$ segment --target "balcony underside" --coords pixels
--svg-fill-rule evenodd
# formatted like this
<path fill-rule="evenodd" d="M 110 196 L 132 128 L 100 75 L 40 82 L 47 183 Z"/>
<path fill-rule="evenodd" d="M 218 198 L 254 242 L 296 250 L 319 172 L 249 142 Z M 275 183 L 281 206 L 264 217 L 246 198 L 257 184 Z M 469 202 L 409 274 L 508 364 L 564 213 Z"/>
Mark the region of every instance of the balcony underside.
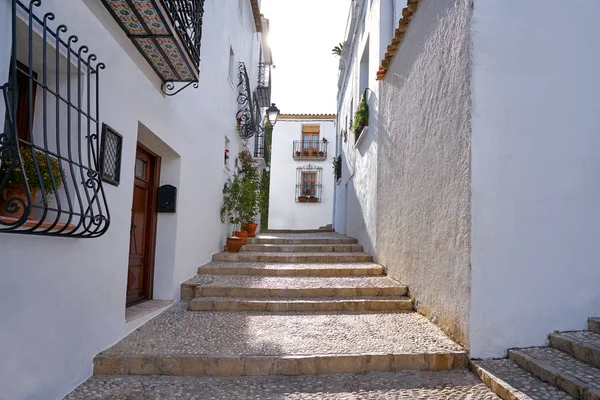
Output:
<path fill-rule="evenodd" d="M 199 59 L 199 49 L 188 48 L 194 39 L 181 37 L 179 32 L 174 23 L 174 19 L 170 15 L 163 0 L 101 0 L 105 6 L 140 52 L 152 67 L 163 82 L 197 82 L 199 77 L 198 65 Z M 177 18 L 185 18 L 184 22 L 191 23 L 193 18 L 198 18 L 198 14 L 202 11 L 202 1 L 193 15 L 180 14 Z M 202 21 L 196 21 L 199 29 Z M 181 3 L 186 5 L 186 0 Z M 193 59 L 198 57 L 198 62 Z M 178 26 L 182 25 L 179 21 Z"/>

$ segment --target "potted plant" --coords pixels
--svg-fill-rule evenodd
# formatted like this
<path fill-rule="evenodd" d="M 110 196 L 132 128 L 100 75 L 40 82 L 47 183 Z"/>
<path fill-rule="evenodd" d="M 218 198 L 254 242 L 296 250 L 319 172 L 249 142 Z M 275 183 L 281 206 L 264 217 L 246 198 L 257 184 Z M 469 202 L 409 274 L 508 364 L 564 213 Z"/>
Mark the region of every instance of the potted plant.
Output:
<path fill-rule="evenodd" d="M 228 252 L 239 252 L 241 248 L 243 245 L 243 241 L 240 237 L 232 236 L 227 238 L 227 244 L 226 244 Z"/>
<path fill-rule="evenodd" d="M 308 150 L 304 150 L 303 153 L 304 156 L 308 156 L 309 155 L 309 151 Z"/>
<path fill-rule="evenodd" d="M 322 157 L 326 154 L 322 151 L 318 151 L 320 152 L 318 153 L 320 157 Z"/>
<path fill-rule="evenodd" d="M 238 175 L 234 174 L 232 182 L 226 185 L 223 191 L 224 199 L 220 212 L 221 222 L 224 223 L 227 221 L 234 226 L 238 226 L 240 223 L 240 209 L 241 187 L 241 181 Z M 235 250 L 238 244 L 243 245 L 242 233 L 240 236 L 236 235 L 236 231 L 234 231 L 231 237 L 228 238 L 227 243 L 228 250 L 231 252 L 236 252 L 240 249 Z"/>
<path fill-rule="evenodd" d="M 366 89 L 362 96 L 359 104 L 355 113 L 355 119 L 353 125 L 353 131 L 355 135 L 355 142 L 357 141 L 361 134 L 365 126 L 368 126 L 368 118 L 369 114 L 368 105 L 366 99 Z"/>
<path fill-rule="evenodd" d="M 323 142 L 323 143 L 327 144 L 328 142 L 328 141 L 324 136 L 322 140 Z"/>
<path fill-rule="evenodd" d="M 295 153 L 296 157 L 300 157 L 302 153 L 300 151 L 296 151 Z"/>
<path fill-rule="evenodd" d="M 26 204 L 28 203 L 27 192 L 26 192 L 24 176 L 28 184 L 31 196 L 31 204 L 35 204 L 37 193 L 43 188 L 46 197 L 45 201 L 45 205 L 49 204 L 50 200 L 48 196 L 52 195 L 63 186 L 63 178 L 58 159 L 43 152 L 37 150 L 33 150 L 33 154 L 30 146 L 20 145 L 20 152 L 23 168 L 22 172 L 18 163 L 9 158 L 3 160 L 0 166 L 0 183 L 6 179 L 6 184 L 0 195 L 0 215 L 7 216 L 14 218 L 21 218 L 26 210 L 21 206 L 19 210 L 12 213 L 7 211 L 6 206 L 10 206 L 9 200 L 17 198 L 22 200 Z M 36 170 L 36 164 L 34 161 L 34 153 L 41 176 L 39 177 Z M 14 202 L 10 203 L 19 204 Z"/>
<path fill-rule="evenodd" d="M 307 202 L 312 203 L 316 203 L 318 202 L 318 198 L 316 196 L 310 195 L 309 197 L 308 195 Z"/>
<path fill-rule="evenodd" d="M 313 150 L 312 153 L 313 156 L 317 156 L 318 152 L 317 150 Z"/>
<path fill-rule="evenodd" d="M 243 224 L 242 230 L 247 231 L 249 237 L 255 237 L 257 226 L 256 222 L 256 217 L 259 211 L 259 201 L 260 179 L 258 172 L 257 163 L 248 150 L 243 150 L 239 156 L 241 167 L 240 171 L 242 175 L 241 182 L 240 211 L 240 219 Z"/>
<path fill-rule="evenodd" d="M 303 195 L 302 195 L 298 197 L 298 201 L 301 203 L 303 203 L 307 202 L 307 196 Z"/>

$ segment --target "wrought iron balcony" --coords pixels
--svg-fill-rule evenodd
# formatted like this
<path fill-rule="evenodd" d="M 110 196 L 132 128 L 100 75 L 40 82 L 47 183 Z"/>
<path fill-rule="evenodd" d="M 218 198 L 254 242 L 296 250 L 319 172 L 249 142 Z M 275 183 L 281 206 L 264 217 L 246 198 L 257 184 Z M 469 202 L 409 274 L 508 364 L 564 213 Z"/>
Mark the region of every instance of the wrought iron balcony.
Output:
<path fill-rule="evenodd" d="M 204 0 L 102 0 L 103 3 L 163 82 L 162 89 L 166 95 L 173 95 L 192 84 L 198 87 L 202 23 L 204 8 Z M 188 82 L 184 86 L 175 90 L 175 82 Z"/>
<path fill-rule="evenodd" d="M 259 104 L 262 107 L 269 107 L 271 103 L 271 64 L 262 62 L 259 63 L 258 76 L 258 83 L 256 92 L 258 96 Z"/>
<path fill-rule="evenodd" d="M 320 141 L 303 141 L 293 141 L 293 152 L 292 157 L 296 160 L 309 160 L 322 161 L 327 159 L 327 146 L 328 142 Z"/>
<path fill-rule="evenodd" d="M 238 87 L 238 95 L 237 100 L 239 108 L 236 114 L 236 118 L 238 122 L 238 133 L 242 139 L 249 139 L 256 135 L 262 135 L 264 130 L 262 125 L 263 115 L 258 99 L 257 93 L 251 91 L 249 79 L 244 62 L 240 62 L 238 69 L 239 80 Z"/>

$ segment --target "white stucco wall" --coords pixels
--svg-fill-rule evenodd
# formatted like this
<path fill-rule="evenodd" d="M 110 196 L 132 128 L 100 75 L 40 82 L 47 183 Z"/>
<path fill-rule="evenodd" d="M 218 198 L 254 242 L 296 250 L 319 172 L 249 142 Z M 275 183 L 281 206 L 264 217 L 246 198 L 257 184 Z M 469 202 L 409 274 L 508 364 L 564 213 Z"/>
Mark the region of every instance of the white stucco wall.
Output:
<path fill-rule="evenodd" d="M 473 45 L 472 198 L 472 255 L 471 350 L 474 357 L 502 356 L 509 347 L 543 345 L 551 331 L 584 329 L 587 317 L 600 314 L 600 270 L 598 256 L 600 232 L 600 102 L 598 96 L 600 85 L 600 49 L 597 43 L 600 32 L 597 17 L 600 13 L 600 3 L 592 0 L 575 0 L 567 3 L 556 0 L 536 0 L 510 4 L 501 0 L 475 2 L 472 30 Z"/>
<path fill-rule="evenodd" d="M 457 341 L 467 345 L 469 305 L 470 151 L 469 31 L 470 7 L 468 0 L 422 0 L 399 49 L 382 83 L 378 158 L 377 201 L 377 246 L 376 259 L 386 267 L 389 275 L 408 284 L 418 310 L 433 320 Z"/>
<path fill-rule="evenodd" d="M 376 80 L 377 69 L 392 36 L 394 23 L 394 5 L 390 2 L 377 0 L 353 2 L 349 17 L 338 85 L 338 143 L 341 143 L 342 165 L 342 179 L 337 183 L 336 192 L 334 227 L 337 231 L 357 238 L 369 253 L 374 254 L 376 245 L 377 177 L 377 162 L 379 119 L 379 84 Z M 350 123 L 353 118 L 365 88 L 367 88 L 367 99 L 369 107 L 369 124 L 368 131 L 361 139 L 360 143 L 356 144 Z M 347 131 L 347 140 L 340 134 Z M 368 68 L 365 69 L 365 62 L 368 58 Z"/>
<path fill-rule="evenodd" d="M 107 67 L 101 74 L 101 120 L 124 135 L 121 181 L 120 187 L 105 185 L 112 221 L 108 234 L 98 239 L 82 240 L 1 234 L 0 315 L 0 396 L 3 400 L 26 399 L 50 400 L 60 398 L 92 374 L 92 358 L 138 326 L 140 321 L 125 324 L 125 297 L 127 277 L 135 147 L 138 140 L 163 157 L 161 184 L 172 184 L 178 187 L 177 215 L 159 215 L 154 293 L 156 299 L 179 299 L 180 283 L 194 275 L 198 266 L 208 261 L 213 253 L 222 249 L 228 229 L 219 220 L 223 184 L 231 172 L 223 167 L 225 135 L 231 140 L 230 153 L 232 163 L 241 146 L 235 131 L 237 82 L 230 83 L 228 77 L 229 47 L 233 47 L 237 61 L 245 61 L 251 81 L 255 85 L 259 38 L 256 33 L 249 1 L 243 2 L 245 9 L 241 18 L 237 9 L 238 2 L 206 2 L 203 28 L 200 88 L 196 90 L 189 88 L 174 97 L 165 97 L 159 92 L 160 81 L 101 3 L 95 0 L 44 0 L 40 13 L 51 10 L 57 15 L 54 24 L 66 23 L 70 34 L 79 35 L 79 44 L 86 44 Z M 4 34 L 10 30 L 10 1 L 0 0 L 0 76 L 5 80 L 10 57 L 10 41 Z"/>
<path fill-rule="evenodd" d="M 336 133 L 335 120 L 308 119 L 282 120 L 278 121 L 273 130 L 270 183 L 269 212 L 269 229 L 315 229 L 332 223 L 333 216 L 334 190 L 334 180 L 332 163 L 335 149 L 334 141 Z M 309 160 L 296 160 L 292 157 L 293 153 L 293 142 L 302 140 L 302 125 L 320 125 L 320 139 L 324 138 L 328 139 L 327 152 L 327 159 L 323 161 Z M 322 194 L 320 203 L 296 203 L 297 168 L 303 167 L 309 164 L 322 169 Z"/>

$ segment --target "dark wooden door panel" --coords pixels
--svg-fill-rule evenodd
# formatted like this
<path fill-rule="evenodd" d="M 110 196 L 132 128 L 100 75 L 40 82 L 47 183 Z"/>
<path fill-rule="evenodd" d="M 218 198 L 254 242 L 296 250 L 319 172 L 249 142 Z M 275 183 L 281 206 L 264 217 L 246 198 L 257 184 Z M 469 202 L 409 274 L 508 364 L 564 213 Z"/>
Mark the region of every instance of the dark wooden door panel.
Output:
<path fill-rule="evenodd" d="M 130 249 L 127 288 L 127 305 L 151 298 L 153 279 L 154 251 L 156 231 L 156 193 L 158 185 L 159 165 L 159 158 L 148 151 L 140 145 L 138 145 L 134 172 L 135 176 L 132 208 L 130 242 Z"/>

